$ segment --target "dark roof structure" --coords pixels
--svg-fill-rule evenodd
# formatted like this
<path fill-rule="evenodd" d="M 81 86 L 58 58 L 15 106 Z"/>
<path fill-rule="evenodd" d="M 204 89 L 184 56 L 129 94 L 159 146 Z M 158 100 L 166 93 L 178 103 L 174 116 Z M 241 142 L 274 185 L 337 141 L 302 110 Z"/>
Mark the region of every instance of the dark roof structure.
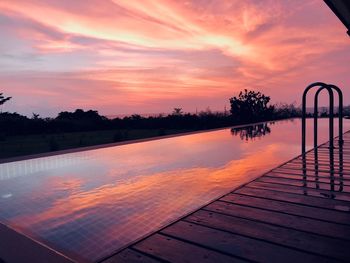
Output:
<path fill-rule="evenodd" d="M 324 1 L 328 6 L 340 20 L 346 27 L 348 30 L 347 32 L 350 37 L 350 1 L 348 0 L 324 0 Z"/>

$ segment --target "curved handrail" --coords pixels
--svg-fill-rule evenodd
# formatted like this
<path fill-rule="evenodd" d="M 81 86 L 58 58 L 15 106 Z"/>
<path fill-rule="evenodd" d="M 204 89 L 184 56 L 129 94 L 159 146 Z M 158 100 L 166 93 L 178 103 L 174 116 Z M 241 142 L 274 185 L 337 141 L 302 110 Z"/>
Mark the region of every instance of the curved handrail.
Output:
<path fill-rule="evenodd" d="M 306 100 L 307 94 L 311 88 L 318 86 L 323 87 L 327 86 L 328 85 L 322 82 L 316 82 L 311 84 L 304 90 L 302 98 L 302 154 L 304 157 L 306 150 L 306 134 L 305 136 L 306 130 Z"/>
<path fill-rule="evenodd" d="M 322 90 L 327 89 L 329 95 L 329 143 L 331 148 L 334 148 L 333 140 L 334 136 L 334 95 L 331 86 L 327 85 L 327 86 L 320 87 L 317 91 L 314 98 L 314 148 L 316 149 L 318 145 L 318 117 L 318 99 L 319 95 Z"/>

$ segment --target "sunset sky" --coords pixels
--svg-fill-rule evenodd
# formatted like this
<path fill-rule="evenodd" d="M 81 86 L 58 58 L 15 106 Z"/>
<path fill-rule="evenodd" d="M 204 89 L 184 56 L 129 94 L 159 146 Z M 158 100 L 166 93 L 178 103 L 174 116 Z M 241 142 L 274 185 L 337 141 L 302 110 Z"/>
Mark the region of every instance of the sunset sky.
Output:
<path fill-rule="evenodd" d="M 282 0 L 278 1 L 238 0 L 98 0 L 0 0 L 0 91 L 14 98 L 3 106 L 3 111 L 16 111 L 30 116 L 34 112 L 44 116 L 55 116 L 59 111 L 79 109 L 95 109 L 106 115 L 121 114 L 171 112 L 174 107 L 181 107 L 186 111 L 202 110 L 209 107 L 213 110 L 223 110 L 225 105 L 229 107 L 228 99 L 244 88 L 259 90 L 272 97 L 272 102 L 300 103 L 301 92 L 309 82 L 320 81 L 336 84 L 343 88 L 346 104 L 350 104 L 350 74 L 349 70 L 350 52 L 350 40 L 343 25 L 321 0 Z"/>

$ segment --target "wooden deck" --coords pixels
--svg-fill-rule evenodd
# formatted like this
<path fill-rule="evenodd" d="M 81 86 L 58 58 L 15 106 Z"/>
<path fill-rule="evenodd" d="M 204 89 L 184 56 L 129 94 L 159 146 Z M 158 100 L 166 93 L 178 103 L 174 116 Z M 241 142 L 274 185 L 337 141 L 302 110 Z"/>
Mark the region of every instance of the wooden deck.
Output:
<path fill-rule="evenodd" d="M 339 159 L 339 149 L 334 149 L 334 170 L 330 171 L 330 155 L 326 143 L 318 148 L 318 177 L 315 171 L 314 151 L 308 152 L 306 156 L 306 172 L 307 178 L 303 177 L 303 161 L 300 156 L 280 166 L 251 182 L 231 192 L 172 224 L 121 251 L 103 262 L 107 263 L 118 262 L 294 262 L 350 262 L 350 132 L 344 134 L 343 159 L 343 167 Z"/>

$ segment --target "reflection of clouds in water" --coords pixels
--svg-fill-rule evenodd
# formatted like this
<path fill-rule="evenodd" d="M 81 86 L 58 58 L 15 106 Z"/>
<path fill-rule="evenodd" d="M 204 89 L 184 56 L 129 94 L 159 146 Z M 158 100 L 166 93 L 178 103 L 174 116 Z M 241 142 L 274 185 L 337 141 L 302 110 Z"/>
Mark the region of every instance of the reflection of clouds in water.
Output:
<path fill-rule="evenodd" d="M 63 196 L 38 213 L 26 212 L 11 219 L 14 224 L 21 224 L 51 243 L 55 244 L 57 250 L 75 252 L 94 258 L 101 257 L 111 249 L 118 248 L 151 231 L 198 207 L 199 203 L 206 202 L 237 185 L 252 178 L 278 160 L 277 155 L 280 150 L 278 145 L 267 145 L 262 152 L 258 152 L 239 160 L 233 160 L 220 167 L 215 168 L 209 167 L 202 167 L 183 169 L 157 173 L 140 175 L 137 180 L 121 184 L 111 184 L 88 191 L 80 192 L 80 181 L 72 181 L 64 187 L 71 187 L 69 196 Z M 49 182 L 56 179 L 51 177 L 45 182 L 52 186 L 58 182 L 51 183 Z M 264 160 L 260 159 L 261 153 L 265 156 Z M 188 191 L 184 185 L 188 186 L 192 191 Z M 99 248 L 98 251 L 90 248 Z"/>
<path fill-rule="evenodd" d="M 248 140 L 253 140 L 256 138 L 260 138 L 271 133 L 271 130 L 269 126 L 271 124 L 275 124 L 272 122 L 268 123 L 263 123 L 255 125 L 248 126 L 236 128 L 232 128 L 231 131 L 231 133 L 235 136 L 239 136 L 241 140 L 250 141 Z"/>

